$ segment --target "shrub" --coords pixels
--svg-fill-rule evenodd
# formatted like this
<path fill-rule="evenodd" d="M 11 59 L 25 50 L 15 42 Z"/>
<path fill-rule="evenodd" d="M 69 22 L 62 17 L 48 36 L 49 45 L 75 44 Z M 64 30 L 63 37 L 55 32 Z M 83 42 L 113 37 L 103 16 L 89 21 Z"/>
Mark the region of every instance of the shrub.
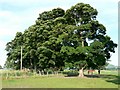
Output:
<path fill-rule="evenodd" d="M 65 70 L 67 71 L 63 71 L 63 74 L 66 76 L 78 76 L 79 75 L 78 71 L 74 70 Z"/>
<path fill-rule="evenodd" d="M 73 72 L 68 72 L 67 76 L 78 76 L 79 75 L 78 71 L 71 71 Z"/>

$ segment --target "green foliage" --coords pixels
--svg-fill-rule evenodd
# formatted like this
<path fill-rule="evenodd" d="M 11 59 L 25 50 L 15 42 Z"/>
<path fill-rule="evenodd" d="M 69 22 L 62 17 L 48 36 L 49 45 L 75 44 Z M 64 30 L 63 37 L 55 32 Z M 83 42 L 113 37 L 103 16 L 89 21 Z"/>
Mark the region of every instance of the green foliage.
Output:
<path fill-rule="evenodd" d="M 2 66 L 0 64 L 0 69 L 2 69 Z"/>
<path fill-rule="evenodd" d="M 66 76 L 78 76 L 79 75 L 78 71 L 74 70 L 71 70 L 67 71 L 63 71 L 62 73 Z"/>
<path fill-rule="evenodd" d="M 33 69 L 46 70 L 44 69 L 53 68 L 59 70 L 67 64 L 64 63 L 70 63 L 73 65 L 71 66 L 80 67 L 78 68 L 83 67 L 85 66 L 95 68 L 99 68 L 105 65 L 107 60 L 110 58 L 110 52 L 115 52 L 115 49 L 118 45 L 114 43 L 109 36 L 106 35 L 106 28 L 96 19 L 98 14 L 97 10 L 92 7 L 89 4 L 79 3 L 65 11 L 63 9 L 59 8 L 54 9 L 50 11 L 46 11 L 40 14 L 36 21 L 34 25 L 32 25 L 26 30 L 22 33 L 21 32 L 17 32 L 15 38 L 6 44 L 7 58 L 7 60 L 4 67 L 16 69 L 20 69 L 20 61 L 21 55 L 20 50 L 22 45 L 23 49 L 23 55 L 22 53 L 23 59 L 23 67 Z M 92 41 L 89 46 L 89 44 L 87 40 Z"/>

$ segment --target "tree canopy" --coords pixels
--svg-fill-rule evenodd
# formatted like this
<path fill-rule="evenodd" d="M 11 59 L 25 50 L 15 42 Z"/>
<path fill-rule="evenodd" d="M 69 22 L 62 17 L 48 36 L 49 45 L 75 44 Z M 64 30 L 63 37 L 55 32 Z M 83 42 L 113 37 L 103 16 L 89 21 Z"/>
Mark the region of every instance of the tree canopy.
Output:
<path fill-rule="evenodd" d="M 42 70 L 50 68 L 55 68 L 60 69 L 66 65 L 66 63 L 71 64 L 76 67 L 78 66 L 83 67 L 81 66 L 87 65 L 87 67 L 97 68 L 97 69 L 106 64 L 106 63 L 110 58 L 111 55 L 110 52 L 115 53 L 115 49 L 118 45 L 112 41 L 110 37 L 106 34 L 106 30 L 105 26 L 98 21 L 97 18 L 98 11 L 88 4 L 80 3 L 79 3 L 66 10 L 66 11 L 61 8 L 52 9 L 51 11 L 44 11 L 43 13 L 39 14 L 39 16 L 35 22 L 35 24 L 31 26 L 26 30 L 22 33 L 21 32 L 17 32 L 15 38 L 6 44 L 7 58 L 7 62 L 6 60 L 5 66 L 9 68 L 20 69 L 20 61 L 21 55 L 20 50 L 22 45 L 23 51 L 23 55 L 22 53 L 23 59 L 23 66 L 24 68 L 37 69 Z"/>

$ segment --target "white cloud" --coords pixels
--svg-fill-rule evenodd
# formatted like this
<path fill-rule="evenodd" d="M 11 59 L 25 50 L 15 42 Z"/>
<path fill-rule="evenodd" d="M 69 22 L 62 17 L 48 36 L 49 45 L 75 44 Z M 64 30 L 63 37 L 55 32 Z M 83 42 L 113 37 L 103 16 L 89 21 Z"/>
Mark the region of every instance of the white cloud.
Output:
<path fill-rule="evenodd" d="M 2 10 L 0 12 L 0 21 L 1 19 L 0 24 L 0 29 L 1 31 L 0 36 L 6 36 L 10 35 L 11 36 L 15 35 L 15 34 L 17 31 L 22 32 L 26 29 L 31 25 L 34 24 L 36 19 L 38 18 L 39 14 L 43 12 L 44 11 L 48 11 L 54 9 L 52 8 L 56 8 L 54 6 L 52 7 L 47 7 L 41 8 L 42 7 L 33 8 L 29 9 L 31 10 L 25 10 L 22 12 L 17 13 L 19 12 L 6 11 Z"/>
<path fill-rule="evenodd" d="M 6 27 L 0 27 L 1 33 L 0 34 L 1 38 L 3 36 L 10 36 L 15 35 L 16 31 L 17 30 L 10 27 L 9 29 Z"/>
<path fill-rule="evenodd" d="M 5 48 L 6 44 L 6 42 L 1 40 L 0 43 L 0 48 Z"/>
<path fill-rule="evenodd" d="M 0 11 L 0 17 L 2 17 L 11 16 L 11 12 L 7 11 Z"/>
<path fill-rule="evenodd" d="M 118 48 L 115 49 L 116 52 L 111 54 L 112 55 L 110 59 L 112 61 L 108 62 L 114 65 L 118 66 Z"/>
<path fill-rule="evenodd" d="M 10 35 L 11 36 L 15 35 L 15 34 L 18 30 L 20 32 L 21 30 L 21 32 L 25 30 L 27 28 L 29 28 L 25 26 L 28 24 L 30 24 L 31 20 L 35 18 L 29 16 L 31 16 L 30 14 L 27 18 L 27 14 L 25 13 L 23 14 L 22 12 L 20 15 L 16 13 L 7 11 L 0 11 L 0 20 L 1 18 L 0 25 L 0 29 L 1 31 L 0 36 L 6 36 Z"/>
<path fill-rule="evenodd" d="M 0 56 L 1 54 L 0 59 L 0 65 L 4 66 L 4 64 L 6 60 L 7 56 L 6 58 L 6 53 L 5 49 L 6 43 L 5 41 L 0 41 Z"/>

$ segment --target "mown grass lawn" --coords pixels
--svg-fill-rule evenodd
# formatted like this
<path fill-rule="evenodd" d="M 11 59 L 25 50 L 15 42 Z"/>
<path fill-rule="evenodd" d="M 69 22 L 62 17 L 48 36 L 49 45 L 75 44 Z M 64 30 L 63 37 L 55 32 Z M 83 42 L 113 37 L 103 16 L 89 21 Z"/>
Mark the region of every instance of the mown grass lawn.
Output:
<path fill-rule="evenodd" d="M 111 71 L 113 72 L 108 71 L 106 72 L 102 71 L 103 74 L 102 74 L 100 78 L 96 77 L 97 78 L 87 78 L 71 77 L 65 77 L 53 76 L 55 77 L 51 76 L 53 77 L 44 76 L 40 77 L 42 76 L 31 77 L 27 78 L 15 79 L 2 80 L 2 87 L 5 88 L 118 88 L 119 80 L 120 79 L 117 74 L 117 72 Z"/>

